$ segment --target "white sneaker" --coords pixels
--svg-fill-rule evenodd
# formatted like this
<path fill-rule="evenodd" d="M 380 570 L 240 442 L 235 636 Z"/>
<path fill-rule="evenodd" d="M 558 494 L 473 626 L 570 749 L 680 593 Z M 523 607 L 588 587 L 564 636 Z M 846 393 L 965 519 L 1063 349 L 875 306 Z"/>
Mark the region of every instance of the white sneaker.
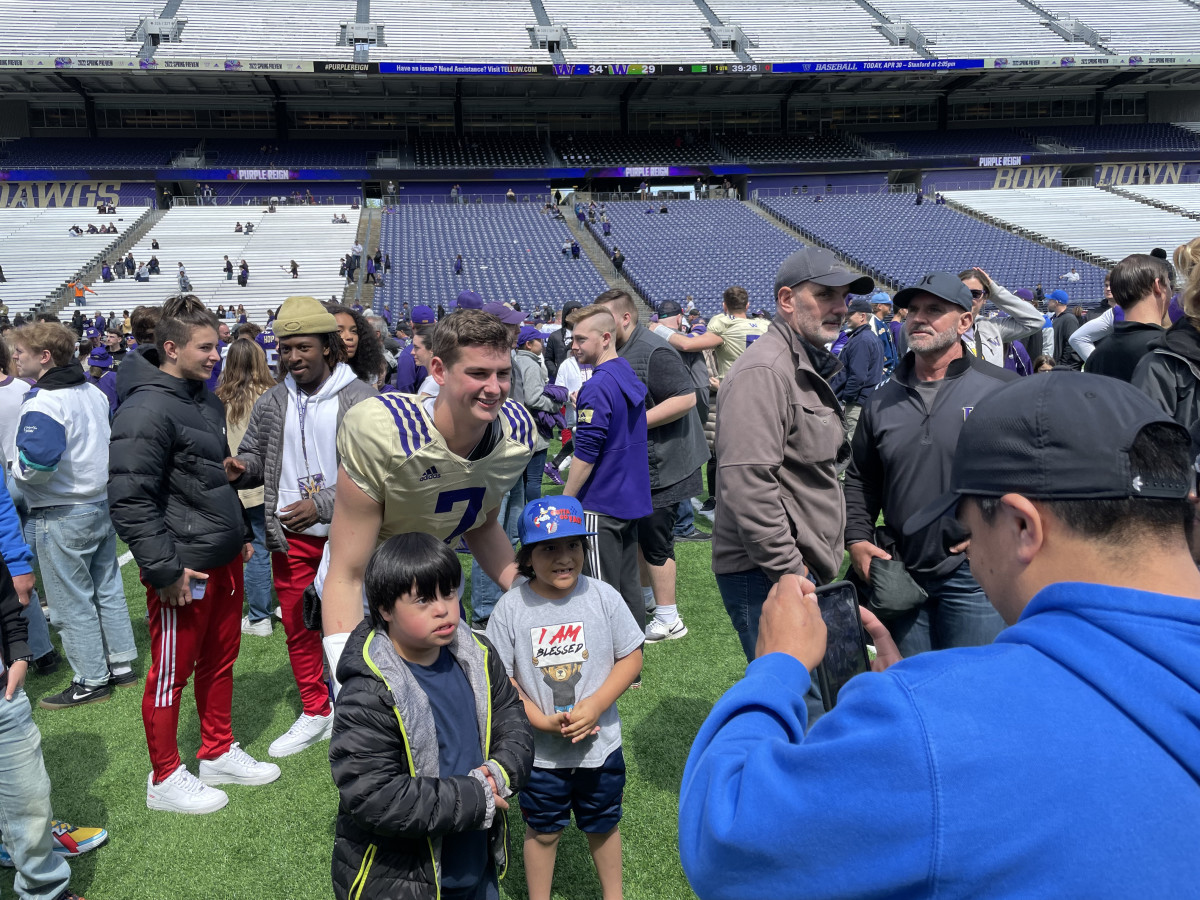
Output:
<path fill-rule="evenodd" d="M 231 783 L 246 785 L 262 785 L 270 783 L 278 779 L 281 773 L 279 767 L 271 763 L 257 761 L 250 756 L 235 742 L 225 754 L 214 760 L 201 760 L 199 767 L 199 779 L 209 785 Z"/>
<path fill-rule="evenodd" d="M 682 618 L 678 618 L 669 626 L 660 620 L 656 618 L 648 623 L 645 630 L 645 641 L 650 642 L 656 642 L 664 640 L 672 640 L 681 638 L 687 634 L 688 630 L 683 622 Z"/>
<path fill-rule="evenodd" d="M 277 606 L 272 611 L 273 617 L 281 621 L 283 617 L 281 607 Z"/>
<path fill-rule="evenodd" d="M 181 764 L 169 777 L 159 784 L 153 783 L 153 773 L 148 777 L 146 804 L 149 809 L 169 811 L 188 814 L 206 814 L 219 810 L 228 804 L 228 796 L 224 791 L 208 786 L 189 772 L 186 765 Z"/>
<path fill-rule="evenodd" d="M 562 472 L 568 470 L 573 460 L 573 455 L 568 455 L 562 462 L 558 464 L 557 468 Z"/>
<path fill-rule="evenodd" d="M 286 757 L 300 752 L 315 744 L 330 738 L 333 724 L 333 713 L 326 716 L 313 716 L 302 714 L 284 734 L 271 743 L 268 750 L 269 755 L 274 758 Z"/>
<path fill-rule="evenodd" d="M 272 623 L 270 617 L 259 620 L 253 623 L 248 616 L 242 617 L 241 628 L 242 634 L 264 637 L 270 637 L 272 634 Z"/>

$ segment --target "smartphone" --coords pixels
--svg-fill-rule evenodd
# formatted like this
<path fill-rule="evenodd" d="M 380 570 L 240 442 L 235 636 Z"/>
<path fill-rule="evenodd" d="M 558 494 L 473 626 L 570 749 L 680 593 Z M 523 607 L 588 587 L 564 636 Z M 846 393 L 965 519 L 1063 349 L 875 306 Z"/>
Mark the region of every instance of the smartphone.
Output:
<path fill-rule="evenodd" d="M 839 581 L 816 588 L 818 604 L 827 629 L 827 646 L 824 658 L 816 670 L 818 685 L 826 712 L 834 708 L 841 688 L 854 676 L 870 670 L 870 660 L 859 614 L 859 606 L 855 586 L 847 581 Z"/>
<path fill-rule="evenodd" d="M 197 600 L 203 598 L 205 594 L 207 583 L 207 579 L 192 578 L 190 581 L 190 592 L 193 600 Z"/>

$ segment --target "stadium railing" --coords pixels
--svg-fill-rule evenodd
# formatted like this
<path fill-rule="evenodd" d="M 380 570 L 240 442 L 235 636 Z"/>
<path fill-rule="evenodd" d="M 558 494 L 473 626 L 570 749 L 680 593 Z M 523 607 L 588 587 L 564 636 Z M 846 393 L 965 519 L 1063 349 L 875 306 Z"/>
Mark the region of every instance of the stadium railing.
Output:
<path fill-rule="evenodd" d="M 289 194 L 280 194 L 275 196 L 221 197 L 217 196 L 206 198 L 192 195 L 174 196 L 172 200 L 172 207 L 183 206 L 193 207 L 214 206 L 260 206 L 265 207 L 273 203 L 277 206 L 324 205 L 351 206 L 356 199 L 361 205 L 362 201 L 361 195 L 356 194 L 344 195 L 314 195 L 312 203 L 305 202 L 300 204 L 295 204 Z"/>

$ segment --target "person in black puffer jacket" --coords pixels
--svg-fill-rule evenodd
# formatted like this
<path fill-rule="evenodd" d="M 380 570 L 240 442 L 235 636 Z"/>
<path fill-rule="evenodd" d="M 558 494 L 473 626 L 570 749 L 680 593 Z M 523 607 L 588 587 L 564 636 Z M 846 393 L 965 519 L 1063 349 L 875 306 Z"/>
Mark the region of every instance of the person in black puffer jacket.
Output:
<path fill-rule="evenodd" d="M 243 562 L 251 557 L 252 529 L 222 463 L 229 455 L 223 406 L 204 386 L 219 355 L 216 318 L 192 295 L 168 299 L 155 331 L 156 345 L 129 356 L 118 377 L 118 395 L 122 402 L 112 425 L 109 458 L 108 501 L 114 527 L 135 558 L 146 589 L 152 663 L 146 677 L 143 716 L 153 770 L 147 786 L 147 807 L 196 814 L 212 812 L 228 804 L 228 795 L 210 785 L 225 783 L 265 784 L 279 778 L 279 767 L 252 759 L 233 740 L 231 720 L 233 665 L 238 653 L 243 592 Z M 177 736 L 180 696 L 194 670 L 201 735 L 199 779 L 189 772 L 179 757 Z"/>
<path fill-rule="evenodd" d="M 342 685 L 335 705 L 330 761 L 340 797 L 332 862 L 332 880 L 336 898 L 399 900 L 497 896 L 497 881 L 507 869 L 508 838 L 505 800 L 527 783 L 533 760 L 533 733 L 520 698 L 494 648 L 461 620 L 455 589 L 462 576 L 457 557 L 445 544 L 426 534 L 400 534 L 381 545 L 369 564 L 364 581 L 371 614 L 351 632 L 335 672 Z M 420 619 L 418 652 L 412 652 L 403 622 Z"/>

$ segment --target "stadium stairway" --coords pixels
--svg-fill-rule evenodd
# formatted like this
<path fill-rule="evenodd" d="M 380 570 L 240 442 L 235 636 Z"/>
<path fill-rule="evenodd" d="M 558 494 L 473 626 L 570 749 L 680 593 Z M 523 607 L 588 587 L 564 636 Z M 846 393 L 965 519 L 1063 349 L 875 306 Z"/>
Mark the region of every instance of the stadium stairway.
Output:
<path fill-rule="evenodd" d="M 58 315 L 68 304 L 73 303 L 73 295 L 68 286 L 72 281 L 78 280 L 91 287 L 101 276 L 101 267 L 104 260 L 121 258 L 143 238 L 165 214 L 165 210 L 147 207 L 136 220 L 134 226 L 119 236 L 117 240 L 107 246 L 86 266 L 72 275 L 43 302 L 46 311 Z"/>
<path fill-rule="evenodd" d="M 373 256 L 379 246 L 380 226 L 378 220 L 381 213 L 380 209 L 364 207 L 359 218 L 355 241 L 363 245 L 363 261 L 356 271 L 355 282 L 346 284 L 343 294 L 343 305 L 351 306 L 359 302 L 365 309 L 374 310 L 375 284 L 366 284 L 366 256 Z"/>
<path fill-rule="evenodd" d="M 741 201 L 743 205 L 772 225 L 790 235 L 805 245 L 827 246 L 814 236 L 802 232 L 774 215 L 756 199 Z M 874 274 L 863 271 L 852 263 L 846 258 L 832 248 L 827 248 L 832 250 L 840 261 L 852 272 L 869 276 L 878 282 L 878 286 L 882 288 L 884 283 Z"/>
<path fill-rule="evenodd" d="M 640 321 L 648 322 L 653 310 L 638 291 L 635 285 L 619 274 L 604 249 L 594 236 L 589 227 L 581 227 L 567 204 L 563 209 L 566 224 L 580 245 L 581 249 L 589 258 L 610 289 L 619 289 L 628 293 L 638 308 Z"/>

